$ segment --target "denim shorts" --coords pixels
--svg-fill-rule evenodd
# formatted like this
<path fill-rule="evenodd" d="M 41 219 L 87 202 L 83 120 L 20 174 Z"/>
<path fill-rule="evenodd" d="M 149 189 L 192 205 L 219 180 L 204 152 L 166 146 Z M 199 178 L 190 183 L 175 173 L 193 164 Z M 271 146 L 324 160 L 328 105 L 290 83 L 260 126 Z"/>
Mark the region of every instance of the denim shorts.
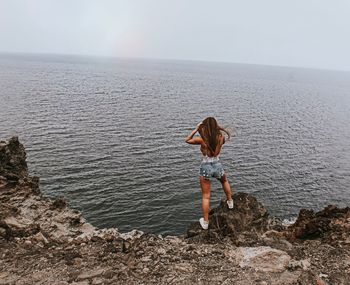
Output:
<path fill-rule="evenodd" d="M 222 179 L 221 178 L 225 173 L 222 164 L 219 162 L 202 162 L 200 166 L 199 175 L 204 177 L 206 180 L 210 180 L 211 177 L 214 177 L 218 179 Z"/>

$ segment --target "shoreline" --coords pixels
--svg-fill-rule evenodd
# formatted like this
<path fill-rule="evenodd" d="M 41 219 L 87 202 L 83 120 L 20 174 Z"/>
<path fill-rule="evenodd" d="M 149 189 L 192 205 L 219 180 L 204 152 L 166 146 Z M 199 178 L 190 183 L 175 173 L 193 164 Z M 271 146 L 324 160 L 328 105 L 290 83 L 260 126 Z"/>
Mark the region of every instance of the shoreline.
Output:
<path fill-rule="evenodd" d="M 339 208 L 331 205 L 319 212 L 303 209 L 294 223 L 287 225 L 277 218 L 271 217 L 264 206 L 251 195 L 244 193 L 237 193 L 233 196 L 236 205 L 234 211 L 229 211 L 223 202 L 210 211 L 210 227 L 208 231 L 202 231 L 197 221 L 190 224 L 186 234 L 178 236 L 163 236 L 134 230 L 127 233 L 120 233 L 116 228 L 98 229 L 87 222 L 79 211 L 70 209 L 63 198 L 53 199 L 42 196 L 39 187 L 39 178 L 28 176 L 25 149 L 16 136 L 7 141 L 0 141 L 0 284 L 54 284 L 58 285 L 71 284 L 81 285 L 96 284 L 292 284 L 350 284 L 350 208 Z"/>

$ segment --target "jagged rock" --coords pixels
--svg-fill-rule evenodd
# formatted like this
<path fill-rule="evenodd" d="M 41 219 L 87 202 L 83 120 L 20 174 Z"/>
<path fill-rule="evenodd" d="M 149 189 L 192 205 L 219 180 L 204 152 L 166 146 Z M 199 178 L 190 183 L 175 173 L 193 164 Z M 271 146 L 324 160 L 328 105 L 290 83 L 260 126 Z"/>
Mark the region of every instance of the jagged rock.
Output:
<path fill-rule="evenodd" d="M 199 222 L 192 223 L 187 230 L 187 238 L 192 238 L 192 240 L 203 242 L 208 241 L 216 241 L 221 239 L 226 236 L 230 236 L 238 245 L 240 235 L 246 234 L 245 241 L 248 237 L 254 241 L 257 237 L 257 234 L 261 234 L 268 229 L 268 213 L 265 207 L 250 194 L 240 192 L 233 195 L 234 205 L 234 209 L 229 209 L 224 199 L 222 200 L 219 206 L 211 210 L 209 214 L 209 228 L 207 231 L 201 229 Z"/>
<path fill-rule="evenodd" d="M 35 176 L 31 176 L 33 177 L 25 177 L 22 184 L 22 187 L 27 187 L 25 188 L 30 189 L 31 194 L 40 195 L 39 182 L 39 177 Z"/>
<path fill-rule="evenodd" d="M 64 209 L 67 205 L 67 203 L 64 197 L 59 197 L 55 199 L 51 205 L 51 207 L 49 207 L 53 210 L 58 209 Z"/>
<path fill-rule="evenodd" d="M 272 231 L 278 232 L 282 231 L 286 229 L 286 225 L 284 224 L 283 224 L 282 220 L 276 217 L 272 217 L 268 219 L 268 229 L 270 229 Z"/>
<path fill-rule="evenodd" d="M 17 182 L 22 179 L 28 176 L 28 172 L 26 160 L 26 153 L 23 145 L 19 142 L 18 137 L 12 137 L 8 142 L 0 141 L 0 175 L 11 181 Z"/>
<path fill-rule="evenodd" d="M 330 205 L 320 211 L 315 213 L 313 210 L 302 209 L 295 223 L 290 226 L 285 234 L 291 241 L 311 239 L 321 239 L 324 241 L 331 242 L 346 241 L 350 236 L 350 207 L 343 208 L 339 208 L 333 205 Z"/>

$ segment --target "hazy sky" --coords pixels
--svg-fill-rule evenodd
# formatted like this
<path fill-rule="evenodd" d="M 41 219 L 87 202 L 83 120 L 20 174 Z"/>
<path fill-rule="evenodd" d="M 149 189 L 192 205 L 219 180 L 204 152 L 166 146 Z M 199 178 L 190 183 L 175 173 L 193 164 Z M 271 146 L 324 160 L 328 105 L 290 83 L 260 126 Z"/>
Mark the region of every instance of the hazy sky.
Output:
<path fill-rule="evenodd" d="M 13 52 L 22 52 L 105 55 L 105 56 L 185 59 L 296 66 L 345 70 L 350 70 L 350 0 L 217 0 L 109 0 L 0 0 L 0 51 Z"/>

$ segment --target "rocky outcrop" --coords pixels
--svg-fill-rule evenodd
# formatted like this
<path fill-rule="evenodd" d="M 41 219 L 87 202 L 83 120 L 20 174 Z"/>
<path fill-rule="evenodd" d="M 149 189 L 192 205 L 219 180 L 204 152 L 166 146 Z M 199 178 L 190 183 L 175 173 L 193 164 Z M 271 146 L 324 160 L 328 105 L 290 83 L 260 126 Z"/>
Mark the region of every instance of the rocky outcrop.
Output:
<path fill-rule="evenodd" d="M 208 231 L 201 230 L 197 221 L 188 226 L 187 236 L 170 236 L 164 237 L 135 230 L 128 233 L 121 233 L 116 229 L 98 229 L 87 223 L 78 211 L 70 209 L 63 197 L 53 200 L 42 196 L 39 189 L 38 178 L 28 176 L 25 151 L 16 137 L 6 142 L 0 142 L 0 284 L 47 284 L 51 285 L 78 284 L 255 284 L 350 284 L 349 208 L 339 209 L 334 206 L 330 206 L 319 212 L 302 210 L 296 223 L 291 226 L 283 225 L 280 220 L 269 216 L 266 208 L 251 195 L 244 193 L 234 194 L 235 207 L 230 211 L 224 202 L 210 212 L 210 226 Z"/>
<path fill-rule="evenodd" d="M 0 175 L 4 178 L 9 181 L 18 182 L 22 177 L 22 179 L 28 176 L 28 173 L 26 159 L 26 153 L 23 145 L 19 143 L 18 137 L 12 137 L 8 142 L 4 141 L 0 141 Z"/>
<path fill-rule="evenodd" d="M 198 222 L 194 222 L 188 226 L 186 237 L 193 242 L 208 243 L 214 243 L 229 239 L 233 243 L 238 246 L 251 246 L 264 244 L 269 241 L 269 238 L 275 238 L 274 242 L 276 247 L 276 238 L 286 245 L 293 243 L 299 243 L 308 240 L 317 240 L 329 244 L 350 244 L 350 207 L 340 208 L 333 205 L 329 205 L 322 210 L 317 212 L 309 209 L 301 209 L 297 219 L 294 223 L 288 226 L 282 224 L 281 220 L 269 217 L 267 210 L 254 196 L 240 192 L 233 195 L 234 204 L 235 206 L 233 210 L 228 209 L 225 200 L 221 201 L 218 207 L 211 210 L 209 214 L 209 230 L 203 231 Z"/>
<path fill-rule="evenodd" d="M 269 228 L 269 224 L 268 213 L 265 207 L 254 197 L 246 193 L 239 192 L 239 193 L 233 195 L 234 205 L 234 209 L 229 209 L 224 199 L 222 200 L 218 207 L 211 210 L 209 214 L 209 227 L 208 231 L 203 231 L 198 222 L 192 223 L 188 228 L 187 233 L 187 237 L 193 241 L 198 242 L 213 242 L 215 243 L 224 239 L 224 238 L 228 238 L 237 245 L 254 245 L 265 231 Z"/>
<path fill-rule="evenodd" d="M 300 241 L 310 239 L 316 239 L 329 244 L 340 243 L 338 242 L 350 243 L 350 207 L 343 208 L 339 208 L 333 205 L 330 205 L 317 213 L 312 210 L 302 209 L 295 223 L 288 228 L 286 232 L 286 237 L 291 241 Z"/>

